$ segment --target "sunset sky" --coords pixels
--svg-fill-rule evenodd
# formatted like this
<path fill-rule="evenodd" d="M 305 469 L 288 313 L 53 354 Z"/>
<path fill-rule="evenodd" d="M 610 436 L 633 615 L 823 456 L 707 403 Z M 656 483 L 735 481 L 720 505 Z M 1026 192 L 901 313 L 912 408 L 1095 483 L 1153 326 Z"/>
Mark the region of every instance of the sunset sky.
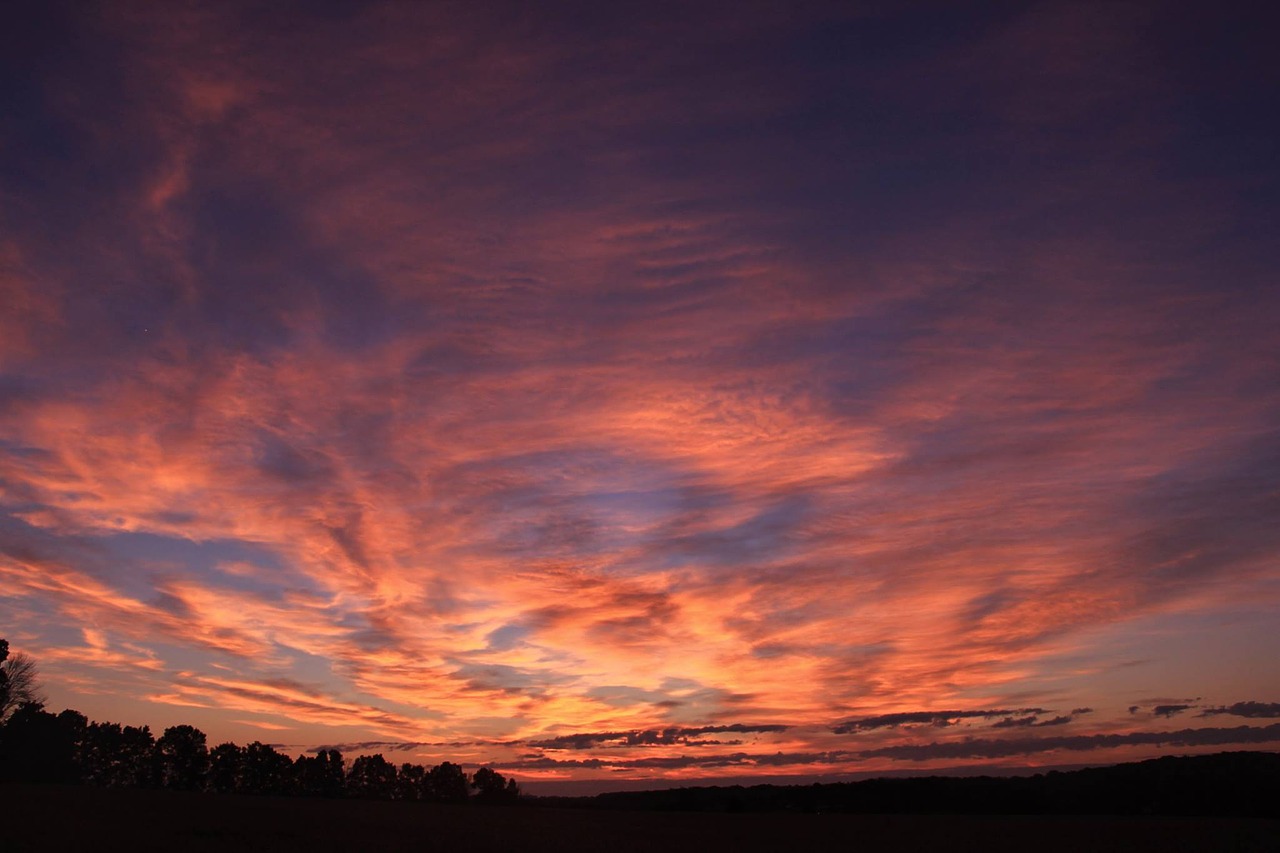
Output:
<path fill-rule="evenodd" d="M 15 3 L 0 34 L 0 636 L 39 662 L 49 707 L 130 724 L 196 724 L 210 739 L 381 752 L 396 761 L 489 763 L 524 783 L 815 776 L 970 766 L 1026 767 L 1280 746 L 1280 83 L 1273 28 L 1245 4 L 1093 3 Z"/>

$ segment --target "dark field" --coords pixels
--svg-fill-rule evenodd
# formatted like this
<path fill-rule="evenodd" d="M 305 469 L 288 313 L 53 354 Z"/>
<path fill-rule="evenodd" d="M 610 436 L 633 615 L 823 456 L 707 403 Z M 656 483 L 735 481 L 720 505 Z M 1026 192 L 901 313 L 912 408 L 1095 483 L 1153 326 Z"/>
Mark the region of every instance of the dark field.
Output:
<path fill-rule="evenodd" d="M 1012 816 L 743 814 L 627 812 L 519 807 L 452 806 L 391 802 L 238 796 L 33 785 L 0 785 L 0 851 L 122 850 L 139 851 L 437 851 L 605 851 L 609 853 L 697 851 L 876 850 L 1015 851 L 1280 851 L 1280 820 L 1231 818 Z"/>

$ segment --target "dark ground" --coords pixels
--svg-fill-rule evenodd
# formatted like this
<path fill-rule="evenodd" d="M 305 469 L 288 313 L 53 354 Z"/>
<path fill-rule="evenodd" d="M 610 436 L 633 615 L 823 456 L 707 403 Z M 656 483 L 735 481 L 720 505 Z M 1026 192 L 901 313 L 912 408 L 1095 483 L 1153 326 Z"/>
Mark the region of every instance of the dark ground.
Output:
<path fill-rule="evenodd" d="M 1233 818 L 771 814 L 666 813 L 515 807 L 450 806 L 391 802 L 213 795 L 174 792 L 12 784 L 0 786 L 0 851 L 30 853 L 38 851 L 341 851 L 606 851 L 610 853 L 637 851 L 772 851 L 834 849 L 866 851 L 1120 851 L 1280 851 L 1280 820 Z"/>

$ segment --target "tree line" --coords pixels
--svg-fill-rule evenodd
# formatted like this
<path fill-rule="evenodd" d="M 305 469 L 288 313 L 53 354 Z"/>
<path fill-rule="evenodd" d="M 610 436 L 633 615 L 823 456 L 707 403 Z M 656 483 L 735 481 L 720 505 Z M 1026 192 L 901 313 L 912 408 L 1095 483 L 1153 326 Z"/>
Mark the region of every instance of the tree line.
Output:
<path fill-rule="evenodd" d="M 35 689 L 35 665 L 23 655 L 8 656 L 8 643 L 0 639 L 0 781 L 69 783 L 114 787 L 152 788 L 223 793 L 381 799 L 430 802 L 513 802 L 520 794 L 517 782 L 485 766 L 468 775 L 460 765 L 447 761 L 431 767 L 406 762 L 397 766 L 379 754 L 357 756 L 349 765 L 337 749 L 321 749 L 315 754 L 293 758 L 257 741 L 244 746 L 228 742 L 208 748 L 205 732 L 187 724 L 169 727 L 156 739 L 148 726 L 135 727 L 109 722 L 90 722 L 84 714 L 68 709 L 56 714 L 46 711 Z M 15 679 L 14 659 L 22 664 Z"/>

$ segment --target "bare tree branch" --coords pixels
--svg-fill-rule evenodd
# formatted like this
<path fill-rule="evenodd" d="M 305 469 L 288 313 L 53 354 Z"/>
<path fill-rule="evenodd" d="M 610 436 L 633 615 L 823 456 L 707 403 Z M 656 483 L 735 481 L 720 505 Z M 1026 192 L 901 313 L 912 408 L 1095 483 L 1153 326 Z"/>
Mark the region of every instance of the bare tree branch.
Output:
<path fill-rule="evenodd" d="M 35 660 L 23 652 L 15 652 L 0 664 L 0 670 L 4 675 L 4 689 L 0 691 L 0 720 L 6 719 L 12 711 L 25 702 L 43 703 L 45 698 L 39 689 L 38 670 Z"/>

